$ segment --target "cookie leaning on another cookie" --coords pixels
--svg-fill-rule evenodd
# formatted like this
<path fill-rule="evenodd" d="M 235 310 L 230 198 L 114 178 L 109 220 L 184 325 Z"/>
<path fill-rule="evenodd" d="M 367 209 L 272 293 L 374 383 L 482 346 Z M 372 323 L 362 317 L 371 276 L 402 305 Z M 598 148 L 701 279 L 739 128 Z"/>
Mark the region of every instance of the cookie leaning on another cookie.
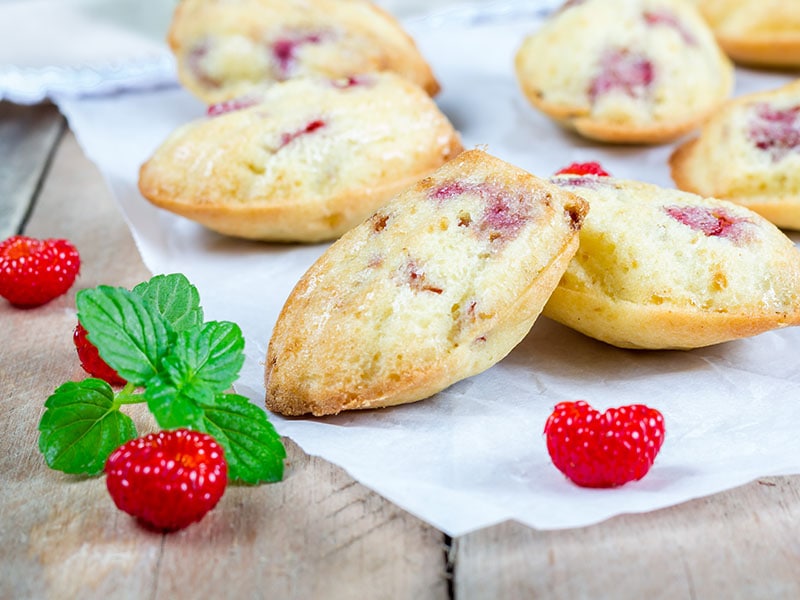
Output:
<path fill-rule="evenodd" d="M 781 231 L 755 213 L 736 204 L 638 182 L 590 175 L 557 175 L 551 181 L 589 201 L 590 210 L 580 234 L 580 247 L 542 313 L 591 337 L 624 348 L 661 349 L 690 349 L 750 336 L 774 329 L 800 324 L 800 253 Z"/>
<path fill-rule="evenodd" d="M 176 8 L 168 38 L 170 46 L 177 60 L 179 78 L 187 89 L 210 105 L 246 94 L 254 87 L 303 76 L 319 76 L 337 79 L 374 72 L 393 71 L 412 81 L 434 96 L 438 92 L 439 86 L 429 66 L 418 50 L 413 40 L 392 16 L 367 0 L 243 0 L 221 2 L 214 0 L 182 0 Z"/>
<path fill-rule="evenodd" d="M 144 197 L 157 206 L 196 221 L 214 231 L 233 236 L 260 240 L 310 242 L 335 238 L 357 224 L 401 190 L 438 168 L 462 149 L 458 134 L 430 97 L 417 86 L 393 73 L 376 73 L 343 80 L 297 79 L 275 84 L 259 95 L 210 107 L 210 117 L 185 125 L 173 133 L 140 169 L 139 188 Z"/>
<path fill-rule="evenodd" d="M 577 248 L 577 234 L 587 209 L 584 201 L 482 151 L 467 151 L 406 191 L 332 245 L 299 281 L 286 303 L 275 326 L 266 358 L 267 408 L 286 415 L 329 415 L 345 410 L 383 407 L 417 401 L 432 395 L 459 380 L 481 372 L 502 359 L 526 335 Z"/>
<path fill-rule="evenodd" d="M 516 75 L 523 92 L 532 105 L 554 120 L 586 137 L 603 141 L 625 143 L 659 143 L 671 140 L 699 126 L 731 93 L 734 69 L 718 46 L 710 30 L 694 6 L 683 0 L 585 0 L 569 2 L 523 42 L 515 58 Z"/>
<path fill-rule="evenodd" d="M 739 97 L 729 103 L 705 124 L 699 137 L 685 143 L 674 152 L 670 160 L 673 179 L 679 188 L 696 193 L 726 199 L 748 207 L 780 227 L 800 230 L 800 80 L 777 89 Z"/>

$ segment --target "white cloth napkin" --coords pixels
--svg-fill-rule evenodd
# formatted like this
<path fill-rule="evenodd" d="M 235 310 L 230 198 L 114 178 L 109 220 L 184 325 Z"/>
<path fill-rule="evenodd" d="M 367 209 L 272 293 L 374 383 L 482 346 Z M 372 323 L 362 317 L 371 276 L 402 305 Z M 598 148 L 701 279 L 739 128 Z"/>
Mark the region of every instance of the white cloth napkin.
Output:
<path fill-rule="evenodd" d="M 17 0 L 0 4 L 0 99 L 26 104 L 35 103 L 54 96 L 97 94 L 127 89 L 156 87 L 175 83 L 174 62 L 163 40 L 176 0 Z"/>
<path fill-rule="evenodd" d="M 277 428 L 307 451 L 342 466 L 358 481 L 453 536 L 509 519 L 544 529 L 585 526 L 622 513 L 649 511 L 741 485 L 760 476 L 800 472 L 800 351 L 800 329 L 790 329 L 690 352 L 639 352 L 615 349 L 541 318 L 526 339 L 501 363 L 422 402 L 385 410 L 349 413 L 326 419 L 287 419 L 271 415 Z M 262 244 L 223 238 L 179 217 L 153 208 L 136 191 L 137 168 L 177 125 L 203 115 L 203 107 L 180 88 L 105 97 L 58 99 L 88 157 L 100 166 L 124 212 L 146 264 L 154 273 L 182 271 L 198 285 L 209 318 L 234 320 L 242 326 L 247 340 L 247 362 L 236 388 L 263 407 L 263 361 L 273 324 L 288 293 L 306 268 L 324 251 L 325 245 L 302 246 Z M 601 146 L 566 133 L 526 105 L 514 78 L 512 57 L 523 36 L 540 24 L 523 2 L 519 11 L 475 13 L 474 9 L 452 12 L 444 19 L 415 20 L 408 26 L 442 82 L 443 92 L 436 100 L 461 132 L 466 146 L 487 145 L 490 152 L 544 177 L 573 160 L 600 160 L 613 174 L 671 186 L 666 161 L 672 146 L 649 148 Z M 642 401 L 664 412 L 667 440 L 653 468 L 644 480 L 613 490 L 586 490 L 569 483 L 550 463 L 541 430 L 555 402 L 585 398 L 599 409 Z M 774 87 L 788 81 L 787 77 L 739 70 L 737 93 Z"/>

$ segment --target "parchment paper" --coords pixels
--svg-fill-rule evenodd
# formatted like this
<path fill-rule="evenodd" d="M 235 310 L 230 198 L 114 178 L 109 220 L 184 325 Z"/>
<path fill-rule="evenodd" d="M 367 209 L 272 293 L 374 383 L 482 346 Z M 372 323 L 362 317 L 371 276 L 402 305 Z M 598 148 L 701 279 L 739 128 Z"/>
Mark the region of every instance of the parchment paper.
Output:
<path fill-rule="evenodd" d="M 691 352 L 639 352 L 614 349 L 540 317 L 526 339 L 501 363 L 423 402 L 379 411 L 349 413 L 326 419 L 288 419 L 270 416 L 280 433 L 293 439 L 307 452 L 341 465 L 358 481 L 454 537 L 510 518 L 540 529 L 579 527 L 625 513 L 649 511 L 737 486 L 762 476 L 800 472 L 800 332 L 794 328 Z M 127 218 L 145 263 L 154 273 L 183 271 L 199 287 L 208 318 L 236 320 L 246 333 L 247 361 L 236 389 L 263 407 L 263 360 L 273 324 L 291 287 L 327 245 L 274 245 L 233 240 L 206 231 L 187 220 L 153 208 L 137 193 L 137 168 L 176 125 L 204 115 L 204 107 L 179 88 L 98 98 L 58 100 L 87 155 L 100 167 Z M 524 100 L 513 75 L 513 56 L 524 35 L 539 25 L 531 10 L 484 18 L 451 18 L 411 21 L 407 25 L 436 71 L 444 90 L 436 100 L 462 133 L 465 146 L 484 145 L 494 154 L 544 177 L 573 160 L 600 160 L 613 174 L 671 186 L 665 161 L 673 148 L 609 148 L 569 135 L 535 112 Z M 541 430 L 555 402 L 584 398 L 600 409 L 642 401 L 664 412 L 667 442 L 646 479 L 613 490 L 586 490 L 569 483 L 550 463 Z M 790 77 L 739 70 L 737 92 L 776 87 Z"/>

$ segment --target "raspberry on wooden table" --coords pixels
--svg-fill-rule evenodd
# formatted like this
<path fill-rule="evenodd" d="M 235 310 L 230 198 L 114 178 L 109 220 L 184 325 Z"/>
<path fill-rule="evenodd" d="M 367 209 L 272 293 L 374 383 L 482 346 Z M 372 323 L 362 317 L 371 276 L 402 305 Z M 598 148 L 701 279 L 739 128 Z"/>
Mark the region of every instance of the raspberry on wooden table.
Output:
<path fill-rule="evenodd" d="M 39 240 L 31 237 L 16 235 L 0 243 L 0 295 L 14 305 L 20 307 L 33 307 L 42 305 L 67 292 L 73 284 L 80 268 L 80 258 L 77 249 L 65 239 L 53 239 Z"/>
<path fill-rule="evenodd" d="M 548 451 L 555 466 L 578 486 L 598 488 L 615 487 L 644 477 L 652 465 L 663 443 L 665 430 L 663 417 L 659 411 L 640 404 L 611 408 L 601 414 L 584 401 L 558 403 L 544 426 Z"/>
<path fill-rule="evenodd" d="M 172 531 L 181 529 L 199 520 L 216 505 L 224 493 L 227 483 L 227 465 L 222 447 L 208 434 L 184 429 L 162 431 L 132 440 L 114 451 L 106 461 L 107 488 L 117 507 L 140 520 L 146 525 L 157 530 Z"/>

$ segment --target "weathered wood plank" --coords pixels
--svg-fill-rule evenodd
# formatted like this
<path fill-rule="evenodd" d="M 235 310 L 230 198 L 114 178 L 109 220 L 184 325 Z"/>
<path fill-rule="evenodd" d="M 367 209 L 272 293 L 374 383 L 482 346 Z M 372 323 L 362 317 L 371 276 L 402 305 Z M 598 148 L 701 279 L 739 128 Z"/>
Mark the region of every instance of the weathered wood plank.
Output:
<path fill-rule="evenodd" d="M 571 530 L 544 532 L 533 530 L 516 523 L 507 523 L 465 536 L 454 543 L 455 566 L 454 581 L 455 596 L 460 599 L 521 597 L 557 599 L 592 598 L 634 599 L 723 598 L 729 599 L 770 598 L 800 599 L 800 477 L 767 478 L 737 489 L 648 514 L 621 516 L 595 526 Z"/>
<path fill-rule="evenodd" d="M 149 276 L 112 198 L 94 167 L 82 155 L 71 133 L 63 137 L 25 233 L 39 237 L 62 236 L 73 240 L 84 261 L 77 284 L 69 294 L 39 309 L 20 311 L 0 300 L 0 328 L 4 334 L 0 352 L 0 387 L 6 417 L 0 420 L 0 598 L 174 598 L 178 597 L 269 598 L 447 598 L 443 535 L 358 484 L 340 469 L 306 454 L 288 441 L 289 458 L 286 479 L 281 483 L 256 487 L 230 487 L 216 509 L 201 522 L 179 533 L 164 536 L 146 531 L 112 505 L 102 478 L 82 481 L 47 469 L 37 449 L 37 427 L 45 398 L 63 381 L 84 378 L 71 343 L 71 331 L 75 324 L 74 294 L 78 289 L 104 283 L 129 287 Z M 144 410 L 132 412 L 141 432 L 155 427 Z"/>
<path fill-rule="evenodd" d="M 53 105 L 42 105 L 33 107 L 19 106 L 5 102 L 0 102 L 0 157 L 3 163 L 0 173 L 0 240 L 19 231 L 35 198 L 38 187 L 55 145 L 64 128 L 64 120 Z"/>

